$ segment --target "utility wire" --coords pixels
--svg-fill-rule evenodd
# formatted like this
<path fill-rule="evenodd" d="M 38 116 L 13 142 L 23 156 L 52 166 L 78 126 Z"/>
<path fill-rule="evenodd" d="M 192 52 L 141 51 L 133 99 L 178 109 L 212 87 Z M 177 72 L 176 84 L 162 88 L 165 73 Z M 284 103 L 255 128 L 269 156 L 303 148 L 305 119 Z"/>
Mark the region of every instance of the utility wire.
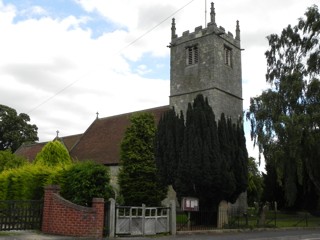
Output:
<path fill-rule="evenodd" d="M 171 14 L 167 17 L 151 28 L 134 40 L 127 45 L 122 48 L 118 53 L 120 53 L 124 51 L 127 48 L 133 45 L 144 37 L 158 27 L 163 23 L 176 14 L 182 10 L 194 1 L 196 0 L 192 0 L 187 3 Z M 49 97 L 42 102 L 31 109 L 27 112 L 28 114 L 34 111 L 54 98 L 58 95 L 65 91 L 67 89 L 71 87 L 78 82 L 85 76 L 92 72 L 92 69 L 74 81 L 64 87 L 60 90 Z"/>
<path fill-rule="evenodd" d="M 120 53 L 125 49 L 130 46 L 134 44 L 145 36 L 149 33 L 155 29 L 170 18 L 180 11 L 186 7 L 194 1 L 196 0 L 192 0 L 190 1 L 180 8 L 164 19 L 153 27 L 148 30 L 136 39 L 134 40 L 130 43 L 121 49 L 119 52 Z"/>

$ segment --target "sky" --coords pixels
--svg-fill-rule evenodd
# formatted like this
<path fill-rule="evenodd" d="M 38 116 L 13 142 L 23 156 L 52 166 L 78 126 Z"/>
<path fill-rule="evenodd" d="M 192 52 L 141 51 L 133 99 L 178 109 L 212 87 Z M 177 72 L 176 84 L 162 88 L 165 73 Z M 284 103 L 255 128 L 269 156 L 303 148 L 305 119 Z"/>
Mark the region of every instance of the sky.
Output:
<path fill-rule="evenodd" d="M 171 36 L 171 18 L 176 18 L 176 31 L 179 37 L 185 31 L 193 32 L 196 27 L 205 25 L 210 19 L 210 1 L 201 0 L 39 0 L 0 0 L 0 104 L 13 108 L 19 113 L 26 113 L 31 117 L 31 124 L 37 124 L 40 142 L 53 140 L 58 129 L 60 137 L 83 133 L 95 119 L 98 111 L 100 117 L 106 117 L 165 105 L 169 105 L 170 85 L 170 51 L 168 47 Z M 304 16 L 305 11 L 315 3 L 319 6 L 320 0 L 216 0 L 214 3 L 216 15 L 216 23 L 235 35 L 236 21 L 239 20 L 241 33 L 242 63 L 243 99 L 244 111 L 248 110 L 251 97 L 256 97 L 269 87 L 265 82 L 266 66 L 265 52 L 268 48 L 267 35 L 278 33 L 289 24 L 296 25 L 299 18 Z M 250 156 L 258 159 L 258 153 L 249 136 L 249 123 L 245 121 L 247 148 Z"/>

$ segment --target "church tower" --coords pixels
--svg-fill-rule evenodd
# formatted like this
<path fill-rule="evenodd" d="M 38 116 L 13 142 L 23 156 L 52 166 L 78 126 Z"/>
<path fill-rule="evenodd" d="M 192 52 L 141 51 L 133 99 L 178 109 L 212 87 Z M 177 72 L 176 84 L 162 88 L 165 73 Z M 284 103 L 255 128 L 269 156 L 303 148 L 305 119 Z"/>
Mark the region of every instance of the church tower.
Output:
<path fill-rule="evenodd" d="M 215 13 L 214 4 L 211 2 L 211 11 L 210 13 L 211 19 L 206 28 L 203 29 L 202 26 L 196 27 L 194 32 L 185 31 L 179 38 L 176 34 L 176 26 L 175 19 L 172 19 L 171 38 L 170 49 L 171 47 L 170 78 L 170 106 L 173 106 L 177 112 L 183 111 L 185 115 L 187 109 L 188 103 L 193 101 L 198 94 L 202 94 L 203 96 L 208 98 L 209 103 L 216 115 L 216 119 L 220 118 L 221 113 L 225 113 L 226 117 L 231 117 L 233 121 L 237 120 L 243 113 L 241 62 L 240 31 L 238 20 L 236 24 L 235 38 L 231 32 L 226 32 L 223 27 L 217 27 L 215 19 Z"/>

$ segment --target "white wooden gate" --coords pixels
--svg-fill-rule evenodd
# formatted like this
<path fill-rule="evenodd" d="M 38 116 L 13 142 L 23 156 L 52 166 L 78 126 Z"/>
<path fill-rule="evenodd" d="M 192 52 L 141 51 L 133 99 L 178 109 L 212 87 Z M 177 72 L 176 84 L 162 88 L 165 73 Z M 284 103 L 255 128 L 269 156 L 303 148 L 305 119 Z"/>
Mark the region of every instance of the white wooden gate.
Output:
<path fill-rule="evenodd" d="M 143 204 L 142 207 L 137 207 L 117 206 L 115 220 L 116 218 L 116 230 L 115 235 L 154 235 L 160 233 L 165 233 L 170 232 L 170 223 L 169 218 L 170 208 L 154 207 L 146 207 Z"/>

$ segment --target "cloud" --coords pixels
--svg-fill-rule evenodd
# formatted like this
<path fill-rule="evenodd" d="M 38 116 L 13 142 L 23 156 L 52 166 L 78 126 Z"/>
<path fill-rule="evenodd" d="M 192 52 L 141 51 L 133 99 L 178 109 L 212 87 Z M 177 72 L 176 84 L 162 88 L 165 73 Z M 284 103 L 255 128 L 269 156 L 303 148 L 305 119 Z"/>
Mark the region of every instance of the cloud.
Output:
<path fill-rule="evenodd" d="M 40 6 L 35 5 L 37 6 L 32 6 L 22 10 L 18 12 L 18 16 L 19 15 L 25 18 L 40 17 L 48 15 L 48 13 L 45 9 Z"/>
<path fill-rule="evenodd" d="M 176 18 L 177 33 L 180 37 L 185 30 L 194 31 L 195 27 L 205 24 L 205 14 L 204 1 L 178 0 L 174 1 L 168 0 L 157 1 L 141 0 L 132 1 L 128 0 L 73 0 L 63 1 L 63 7 L 60 1 L 23 1 L 13 0 L 8 3 L 0 0 L 0 50 L 1 54 L 0 75 L 2 86 L 0 90 L 0 103 L 14 108 L 18 111 L 29 114 L 31 121 L 39 127 L 40 141 L 52 140 L 59 129 L 61 136 L 84 132 L 96 117 L 96 111 L 102 117 L 169 104 L 170 85 L 169 81 L 170 61 L 170 50 L 167 46 L 171 39 L 171 17 Z M 273 0 L 267 1 L 263 0 L 215 1 L 216 22 L 235 35 L 236 21 L 240 21 L 242 52 L 242 69 L 244 108 L 248 109 L 250 97 L 260 94 L 267 86 L 265 82 L 266 64 L 264 53 L 268 47 L 266 36 L 272 33 L 280 33 L 282 29 L 290 23 L 295 24 L 305 11 L 307 6 L 312 6 L 313 0 L 287 0 L 281 1 Z M 207 21 L 209 21 L 210 4 L 208 0 L 207 13 Z M 252 143 L 247 139 L 248 145 L 251 149 Z"/>

